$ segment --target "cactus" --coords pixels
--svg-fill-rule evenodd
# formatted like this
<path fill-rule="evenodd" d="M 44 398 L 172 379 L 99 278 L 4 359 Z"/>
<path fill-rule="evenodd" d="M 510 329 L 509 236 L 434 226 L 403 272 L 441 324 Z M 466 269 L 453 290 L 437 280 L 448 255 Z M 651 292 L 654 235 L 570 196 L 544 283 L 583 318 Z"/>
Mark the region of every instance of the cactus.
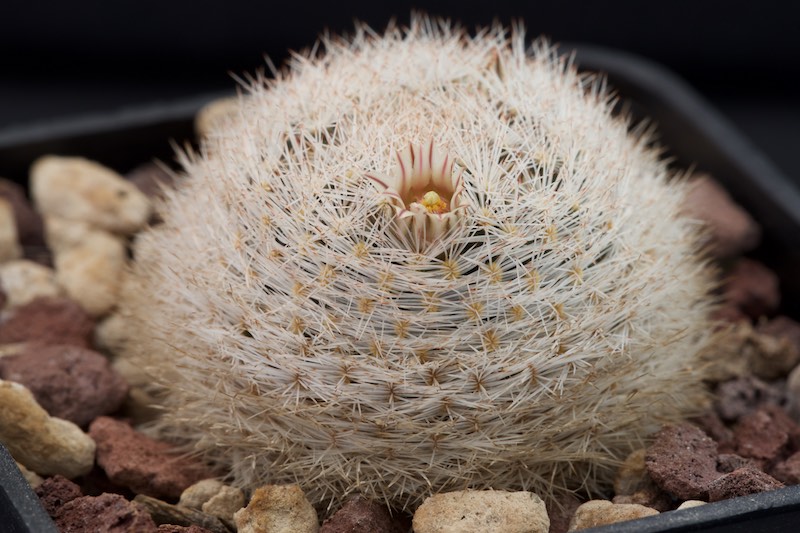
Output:
<path fill-rule="evenodd" d="M 698 248 L 697 225 L 680 214 L 686 188 L 649 145 L 648 132 L 612 115 L 613 102 L 601 79 L 584 76 L 543 40 L 527 47 L 523 32 L 496 27 L 471 37 L 445 23 L 417 17 L 407 29 L 391 27 L 381 36 L 362 26 L 348 39 L 327 38 L 311 53 L 298 55 L 273 79 L 253 78 L 231 114 L 217 121 L 198 153 L 182 153 L 183 179 L 159 209 L 164 222 L 139 236 L 121 308 L 137 340 L 122 354 L 151 373 L 151 392 L 163 406 L 163 414 L 150 429 L 227 468 L 238 486 L 298 482 L 319 505 L 333 505 L 354 491 L 401 508 L 412 508 L 433 492 L 463 488 L 528 489 L 546 495 L 563 489 L 596 492 L 607 486 L 615 465 L 662 424 L 692 414 L 704 402 L 703 371 L 696 357 L 709 342 L 711 273 Z"/>

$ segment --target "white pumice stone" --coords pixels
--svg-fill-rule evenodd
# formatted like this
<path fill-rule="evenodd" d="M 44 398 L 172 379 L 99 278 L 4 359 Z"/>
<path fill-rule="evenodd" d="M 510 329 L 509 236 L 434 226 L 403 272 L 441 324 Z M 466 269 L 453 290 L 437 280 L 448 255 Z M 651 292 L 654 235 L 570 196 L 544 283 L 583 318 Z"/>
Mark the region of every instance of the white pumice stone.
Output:
<path fill-rule="evenodd" d="M 0 438 L 14 458 L 31 470 L 43 476 L 59 474 L 69 479 L 88 473 L 94 465 L 95 442 L 74 423 L 50 416 L 36 401 L 30 391 L 22 385 L 0 379 Z"/>
<path fill-rule="evenodd" d="M 117 305 L 127 253 L 124 244 L 116 237 L 105 232 L 90 232 L 83 242 L 56 255 L 55 260 L 56 279 L 66 292 L 68 296 L 74 300 L 93 316 L 101 316 L 107 314 Z"/>
<path fill-rule="evenodd" d="M 51 297 L 63 295 L 63 290 L 57 281 L 54 270 L 38 263 L 24 259 L 19 259 L 0 264 L 0 282 L 7 297 L 6 307 L 12 308 L 27 304 L 39 297 Z"/>
<path fill-rule="evenodd" d="M 3 198 L 0 198 L 0 263 L 19 258 L 22 256 L 22 249 L 20 245 L 16 223 L 13 211 L 10 203 Z"/>
<path fill-rule="evenodd" d="M 136 187 L 114 171 L 96 162 L 76 157 L 44 156 L 33 163 L 30 175 L 32 197 L 36 207 L 44 217 L 58 217 L 76 221 L 83 221 L 97 228 L 120 234 L 131 234 L 142 228 L 148 220 L 151 212 L 150 201 Z"/>

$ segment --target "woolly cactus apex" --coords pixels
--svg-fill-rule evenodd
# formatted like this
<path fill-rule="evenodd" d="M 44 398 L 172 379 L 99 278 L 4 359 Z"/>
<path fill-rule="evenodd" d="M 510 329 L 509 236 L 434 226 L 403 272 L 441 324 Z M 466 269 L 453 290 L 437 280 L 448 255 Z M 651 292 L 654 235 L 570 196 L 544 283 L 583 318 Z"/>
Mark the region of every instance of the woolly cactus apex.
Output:
<path fill-rule="evenodd" d="M 148 370 L 165 412 L 152 429 L 230 469 L 235 483 L 246 488 L 265 483 L 299 483 L 316 504 L 331 506 L 355 490 L 398 507 L 412 507 L 432 492 L 463 488 L 528 489 L 544 494 L 563 489 L 599 490 L 610 480 L 613 467 L 661 425 L 696 410 L 704 398 L 698 354 L 708 342 L 709 271 L 696 252 L 695 225 L 679 217 L 686 186 L 673 179 L 643 135 L 629 135 L 625 121 L 611 117 L 611 103 L 601 84 L 580 75 L 544 43 L 526 49 L 524 35 L 497 28 L 472 36 L 419 18 L 407 30 L 391 29 L 381 36 L 361 27 L 350 41 L 323 41 L 324 55 L 297 58 L 274 80 L 255 80 L 233 115 L 207 134 L 201 154 L 183 156 L 186 178 L 161 207 L 162 224 L 141 235 L 122 307 L 135 329 L 125 355 Z"/>

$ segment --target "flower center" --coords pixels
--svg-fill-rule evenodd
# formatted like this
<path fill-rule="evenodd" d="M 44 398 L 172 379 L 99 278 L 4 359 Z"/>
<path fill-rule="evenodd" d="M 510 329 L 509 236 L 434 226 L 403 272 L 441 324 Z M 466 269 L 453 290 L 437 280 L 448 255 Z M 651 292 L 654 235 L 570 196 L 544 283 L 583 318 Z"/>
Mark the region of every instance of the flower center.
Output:
<path fill-rule="evenodd" d="M 419 201 L 426 209 L 430 213 L 440 214 L 446 212 L 448 209 L 448 205 L 446 201 L 444 201 L 436 191 L 430 190 Z"/>
<path fill-rule="evenodd" d="M 421 248 L 424 244 L 444 235 L 461 215 L 466 202 L 462 195 L 462 178 L 460 173 L 454 173 L 454 158 L 430 142 L 426 145 L 410 145 L 396 154 L 396 166 L 394 172 L 387 176 L 366 175 L 380 188 L 386 202 L 393 208 L 400 233 L 406 237 L 410 236 L 417 249 Z"/>

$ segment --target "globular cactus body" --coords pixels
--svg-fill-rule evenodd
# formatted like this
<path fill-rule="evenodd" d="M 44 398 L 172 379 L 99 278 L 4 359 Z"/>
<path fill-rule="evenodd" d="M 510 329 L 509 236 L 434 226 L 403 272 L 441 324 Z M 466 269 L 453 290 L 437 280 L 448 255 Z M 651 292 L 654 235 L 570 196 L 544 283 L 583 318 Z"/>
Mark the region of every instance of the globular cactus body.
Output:
<path fill-rule="evenodd" d="M 543 43 L 527 49 L 521 32 L 508 37 L 500 28 L 472 37 L 418 18 L 409 30 L 391 29 L 379 37 L 363 27 L 348 41 L 327 41 L 319 58 L 298 57 L 276 81 L 254 83 L 235 111 L 207 135 L 201 155 L 183 157 L 186 177 L 162 206 L 163 223 L 140 236 L 122 310 L 136 333 L 126 356 L 151 371 L 153 392 L 166 408 L 153 429 L 230 469 L 237 485 L 298 482 L 316 503 L 334 503 L 355 490 L 398 507 L 412 507 L 432 492 L 460 488 L 531 489 L 545 494 L 562 488 L 595 490 L 607 483 L 614 465 L 661 424 L 693 411 L 704 398 L 697 355 L 708 341 L 709 272 L 696 252 L 695 225 L 679 216 L 686 187 L 673 179 L 644 135 L 630 135 L 625 120 L 611 118 L 611 102 L 600 83 L 581 76 Z"/>

